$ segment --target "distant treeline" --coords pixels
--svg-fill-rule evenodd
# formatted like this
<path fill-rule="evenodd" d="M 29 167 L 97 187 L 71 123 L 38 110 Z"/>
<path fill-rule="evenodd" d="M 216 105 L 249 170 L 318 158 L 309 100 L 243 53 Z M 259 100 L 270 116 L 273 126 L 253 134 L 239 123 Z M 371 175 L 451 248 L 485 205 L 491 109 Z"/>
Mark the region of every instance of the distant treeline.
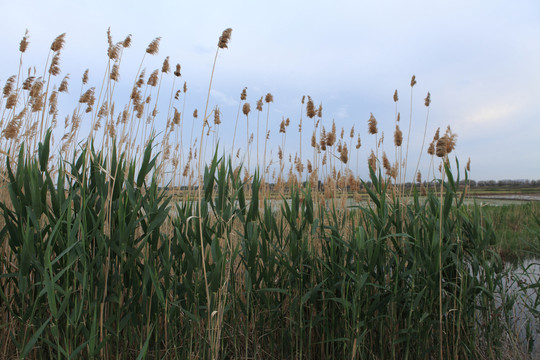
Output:
<path fill-rule="evenodd" d="M 513 180 L 506 179 L 504 180 L 462 180 L 458 183 L 461 185 L 468 185 L 471 187 L 540 187 L 540 179 L 538 180 L 521 179 Z M 182 186 L 178 188 L 181 190 L 197 190 L 197 185 L 193 186 Z M 324 184 L 322 181 L 318 181 L 318 190 L 323 192 L 324 188 Z M 272 183 L 266 184 L 272 192 L 276 185 Z M 405 183 L 405 188 L 409 188 L 414 184 L 410 182 Z M 369 187 L 373 186 L 372 185 L 371 181 L 367 181 L 365 184 Z M 348 185 L 345 190 L 352 191 L 352 190 Z M 305 187 L 308 185 L 307 182 L 301 183 Z M 361 183 L 360 189 L 365 186 Z M 428 183 L 423 182 L 424 187 Z M 167 187 L 172 189 L 175 187 Z"/>
<path fill-rule="evenodd" d="M 503 187 L 501 186 L 510 187 L 540 187 L 540 180 L 534 180 L 524 179 L 512 180 L 507 179 L 503 180 L 479 180 L 481 181 L 470 180 L 470 187 L 493 187 L 498 186 Z M 465 183 L 465 181 L 461 181 L 461 183 Z"/>

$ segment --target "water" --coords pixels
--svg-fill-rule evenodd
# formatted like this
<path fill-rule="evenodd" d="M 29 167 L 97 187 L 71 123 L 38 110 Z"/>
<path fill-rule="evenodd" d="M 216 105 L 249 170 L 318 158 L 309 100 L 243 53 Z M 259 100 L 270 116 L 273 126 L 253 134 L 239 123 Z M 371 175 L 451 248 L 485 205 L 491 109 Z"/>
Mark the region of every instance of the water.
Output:
<path fill-rule="evenodd" d="M 531 350 L 531 357 L 534 359 L 540 359 L 540 287 L 532 288 L 530 286 L 538 286 L 540 283 L 540 259 L 528 259 L 517 265 L 508 265 L 508 275 L 505 279 L 504 283 L 506 294 L 510 296 L 515 295 L 516 301 L 514 306 L 510 315 L 510 323 L 514 331 L 518 336 L 519 343 L 523 350 L 527 352 Z"/>

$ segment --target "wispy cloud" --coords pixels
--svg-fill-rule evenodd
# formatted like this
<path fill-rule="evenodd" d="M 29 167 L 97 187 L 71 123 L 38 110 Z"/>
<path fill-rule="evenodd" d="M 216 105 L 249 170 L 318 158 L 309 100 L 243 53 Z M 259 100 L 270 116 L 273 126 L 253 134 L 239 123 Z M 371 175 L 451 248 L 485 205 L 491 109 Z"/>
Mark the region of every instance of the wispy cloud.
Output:
<path fill-rule="evenodd" d="M 224 106 L 233 106 L 238 104 L 238 103 L 235 99 L 228 95 L 220 91 L 213 89 L 212 89 L 210 95 L 211 93 L 211 97 L 213 97 L 219 105 Z"/>

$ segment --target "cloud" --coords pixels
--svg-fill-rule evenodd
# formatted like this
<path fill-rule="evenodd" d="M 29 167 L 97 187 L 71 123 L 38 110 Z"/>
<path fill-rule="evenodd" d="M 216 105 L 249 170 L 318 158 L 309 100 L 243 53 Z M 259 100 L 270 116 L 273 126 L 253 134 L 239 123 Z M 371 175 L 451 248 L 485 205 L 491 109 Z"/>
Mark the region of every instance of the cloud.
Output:
<path fill-rule="evenodd" d="M 225 106 L 233 106 L 238 104 L 238 102 L 231 96 L 225 94 L 217 90 L 213 89 L 212 89 L 210 95 L 217 101 L 218 105 Z"/>
<path fill-rule="evenodd" d="M 334 117 L 337 119 L 347 119 L 349 116 L 346 105 L 341 107 L 337 108 L 335 112 L 334 113 Z"/>
<path fill-rule="evenodd" d="M 491 127 L 495 127 L 503 124 L 509 120 L 507 119 L 515 118 L 520 109 L 516 104 L 504 103 L 492 103 L 471 109 L 472 113 L 464 118 L 466 126 L 477 127 L 489 125 Z"/>

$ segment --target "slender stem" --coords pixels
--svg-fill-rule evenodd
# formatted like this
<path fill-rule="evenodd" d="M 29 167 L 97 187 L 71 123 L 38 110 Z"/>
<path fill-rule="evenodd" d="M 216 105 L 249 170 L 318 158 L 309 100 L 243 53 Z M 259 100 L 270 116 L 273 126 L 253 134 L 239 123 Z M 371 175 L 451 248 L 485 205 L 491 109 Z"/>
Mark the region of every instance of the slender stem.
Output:
<path fill-rule="evenodd" d="M 427 107 L 427 112 L 425 124 L 423 139 L 422 143 L 418 160 L 415 171 L 413 176 L 416 177 L 418 172 L 419 166 L 421 159 L 425 143 L 426 134 L 427 130 L 427 126 L 429 117 L 429 107 Z M 410 192 L 409 196 L 411 195 L 412 191 L 412 186 Z"/>
<path fill-rule="evenodd" d="M 410 115 L 408 133 L 407 138 L 406 153 L 404 165 L 404 169 L 403 181 L 405 184 L 406 180 L 407 168 L 408 154 L 409 146 L 410 136 L 412 121 L 412 108 L 413 92 L 413 88 L 411 85 L 410 109 Z"/>
<path fill-rule="evenodd" d="M 444 187 L 445 171 L 444 164 L 445 158 L 443 158 L 443 164 L 441 184 L 440 193 L 440 199 L 439 230 L 439 335 L 440 359 L 443 359 L 443 326 L 442 321 L 443 317 L 442 296 L 442 251 L 443 229 L 443 195 Z"/>
<path fill-rule="evenodd" d="M 204 131 L 207 119 L 207 113 L 210 93 L 212 85 L 213 77 L 219 49 L 219 47 L 217 48 L 213 64 L 207 97 L 201 133 L 198 166 L 198 210 L 201 252 L 202 263 L 206 294 L 207 298 L 207 315 L 208 327 L 211 323 L 211 313 L 210 309 L 211 305 L 208 281 L 206 267 L 206 249 L 204 245 L 203 238 L 202 213 L 202 188 L 204 183 L 203 181 L 201 169 L 202 165 L 202 155 L 204 139 Z"/>

